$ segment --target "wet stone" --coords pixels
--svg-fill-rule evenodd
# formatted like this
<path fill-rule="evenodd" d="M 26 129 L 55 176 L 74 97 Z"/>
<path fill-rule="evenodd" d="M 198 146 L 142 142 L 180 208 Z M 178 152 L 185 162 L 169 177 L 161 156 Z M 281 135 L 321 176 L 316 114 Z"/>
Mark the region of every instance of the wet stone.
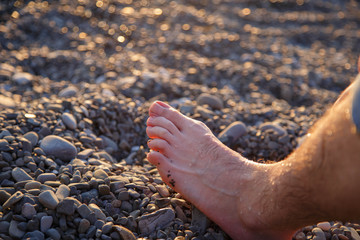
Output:
<path fill-rule="evenodd" d="M 76 157 L 77 151 L 74 145 L 66 140 L 60 137 L 54 135 L 50 135 L 45 137 L 42 141 L 40 145 L 41 149 L 48 155 L 56 157 L 64 161 L 69 161 Z"/>

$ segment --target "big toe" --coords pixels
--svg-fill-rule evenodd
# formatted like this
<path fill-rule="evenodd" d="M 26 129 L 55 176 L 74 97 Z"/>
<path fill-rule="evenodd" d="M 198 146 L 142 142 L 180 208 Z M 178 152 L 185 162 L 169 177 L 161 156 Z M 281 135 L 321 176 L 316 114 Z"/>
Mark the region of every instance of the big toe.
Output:
<path fill-rule="evenodd" d="M 150 106 L 149 111 L 149 115 L 152 116 L 160 116 L 164 117 L 170 121 L 181 131 L 186 125 L 187 119 L 188 121 L 187 117 L 182 114 L 178 111 L 167 104 L 163 102 L 159 101 L 156 101 Z"/>

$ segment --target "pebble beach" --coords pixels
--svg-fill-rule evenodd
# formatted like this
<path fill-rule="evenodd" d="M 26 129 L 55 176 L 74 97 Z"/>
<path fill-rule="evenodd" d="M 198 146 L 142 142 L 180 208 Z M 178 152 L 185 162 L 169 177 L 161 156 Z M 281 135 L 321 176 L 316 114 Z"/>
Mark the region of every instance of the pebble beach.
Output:
<path fill-rule="evenodd" d="M 147 161 L 146 121 L 150 104 L 157 100 L 165 101 L 187 116 L 204 122 L 222 142 L 249 159 L 266 164 L 281 161 L 300 145 L 311 127 L 335 101 L 341 92 L 355 79 L 357 72 L 357 60 L 360 54 L 360 2 L 348 0 L 165 0 L 74 0 L 47 1 L 9 0 L 0 2 L 0 239 L 103 239 L 131 240 L 135 239 L 218 240 L 230 239 L 219 227 L 163 182 L 156 168 Z M 292 238 L 297 240 L 360 240 L 360 222 L 343 222 L 331 219 L 300 229 Z"/>

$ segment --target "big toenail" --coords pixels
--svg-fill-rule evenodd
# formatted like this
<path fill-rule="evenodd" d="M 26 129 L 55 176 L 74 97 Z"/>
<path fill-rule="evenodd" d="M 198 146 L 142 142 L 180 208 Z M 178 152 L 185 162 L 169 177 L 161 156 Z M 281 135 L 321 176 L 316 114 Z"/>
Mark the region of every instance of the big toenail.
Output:
<path fill-rule="evenodd" d="M 163 108 L 170 108 L 170 106 L 163 102 L 159 101 L 155 102 Z"/>

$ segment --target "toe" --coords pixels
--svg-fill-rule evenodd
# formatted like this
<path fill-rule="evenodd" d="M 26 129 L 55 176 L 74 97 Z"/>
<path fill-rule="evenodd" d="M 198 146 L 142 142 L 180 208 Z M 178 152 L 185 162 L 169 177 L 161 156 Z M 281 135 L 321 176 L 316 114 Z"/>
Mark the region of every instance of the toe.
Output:
<path fill-rule="evenodd" d="M 171 142 L 173 139 L 173 135 L 166 129 L 162 127 L 157 126 L 151 127 L 153 126 L 149 126 L 146 128 L 146 132 L 149 138 L 160 138 L 165 140 L 169 142 Z"/>
<path fill-rule="evenodd" d="M 167 119 L 163 117 L 149 117 L 147 121 L 147 126 L 157 126 L 162 127 L 166 129 L 171 133 L 174 135 L 175 135 L 179 134 L 179 130 L 172 122 Z"/>
<path fill-rule="evenodd" d="M 148 146 L 151 150 L 158 151 L 166 156 L 169 156 L 169 152 L 171 147 L 168 143 L 168 142 L 162 139 L 152 139 L 148 141 Z"/>
<path fill-rule="evenodd" d="M 156 101 L 150 106 L 149 111 L 149 115 L 152 116 L 160 116 L 164 117 L 170 121 L 181 131 L 186 125 L 186 123 L 187 117 L 182 114 L 178 111 L 165 103 L 164 103 L 160 101 Z"/>
<path fill-rule="evenodd" d="M 154 151 L 150 151 L 147 155 L 147 158 L 150 163 L 156 166 L 161 166 L 161 164 L 168 161 L 167 159 L 162 153 Z"/>

